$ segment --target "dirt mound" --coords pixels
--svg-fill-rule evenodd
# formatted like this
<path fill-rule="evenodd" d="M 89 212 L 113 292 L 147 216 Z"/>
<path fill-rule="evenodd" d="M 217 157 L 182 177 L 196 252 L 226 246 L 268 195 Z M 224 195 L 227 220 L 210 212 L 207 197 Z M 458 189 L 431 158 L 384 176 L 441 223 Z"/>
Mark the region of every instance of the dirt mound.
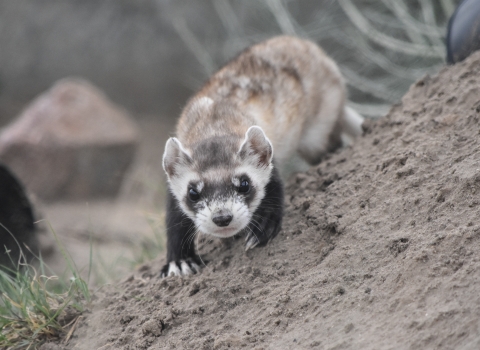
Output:
<path fill-rule="evenodd" d="M 183 279 L 177 278 L 157 279 L 162 260 L 145 266 L 133 277 L 118 285 L 99 300 L 96 311 L 88 315 L 68 347 L 78 349 L 238 349 L 404 349 L 480 349 L 480 127 L 480 52 L 465 62 L 443 70 L 435 77 L 425 77 L 413 85 L 400 104 L 394 107 L 384 119 L 367 123 L 367 133 L 355 146 L 332 155 L 319 166 L 292 178 L 287 188 L 286 215 L 282 233 L 266 247 L 244 253 L 242 239 L 233 239 L 222 246 L 217 242 L 204 242 L 202 256 L 211 261 L 201 274 Z"/>

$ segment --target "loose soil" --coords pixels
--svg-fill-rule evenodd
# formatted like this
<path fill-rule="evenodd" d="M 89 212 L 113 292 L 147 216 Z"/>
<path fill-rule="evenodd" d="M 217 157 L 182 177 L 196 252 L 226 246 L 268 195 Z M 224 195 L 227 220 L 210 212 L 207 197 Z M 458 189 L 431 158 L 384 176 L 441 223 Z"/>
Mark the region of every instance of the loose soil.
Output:
<path fill-rule="evenodd" d="M 91 313 L 85 314 L 66 349 L 411 349 L 480 349 L 480 52 L 463 63 L 444 69 L 435 77 L 426 76 L 413 85 L 400 104 L 394 106 L 386 117 L 366 124 L 366 133 L 354 146 L 331 155 L 317 167 L 291 178 L 287 186 L 286 211 L 282 232 L 268 246 L 244 252 L 242 239 L 202 242 L 201 247 L 202 257 L 209 262 L 201 274 L 184 278 L 158 278 L 159 269 L 165 261 L 163 257 L 140 268 L 136 273 L 117 285 L 100 291 Z M 51 344 L 45 348 L 64 348 Z"/>

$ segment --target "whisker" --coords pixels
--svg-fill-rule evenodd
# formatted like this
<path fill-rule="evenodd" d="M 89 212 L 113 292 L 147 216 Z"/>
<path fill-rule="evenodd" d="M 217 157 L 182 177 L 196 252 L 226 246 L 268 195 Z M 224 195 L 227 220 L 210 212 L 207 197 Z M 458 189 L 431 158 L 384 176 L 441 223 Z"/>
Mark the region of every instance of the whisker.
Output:
<path fill-rule="evenodd" d="M 263 232 L 263 230 L 258 226 L 262 226 L 261 225 L 259 222 L 252 218 L 250 222 L 253 226 L 255 226 L 262 234 Z M 257 238 L 258 240 L 258 237 Z"/>
<path fill-rule="evenodd" d="M 191 242 L 189 238 L 192 236 L 191 231 L 196 229 L 195 224 L 188 229 L 188 230 L 185 236 L 183 237 L 182 242 L 181 251 L 183 251 L 183 249 L 186 243 L 188 244 L 187 248 L 191 243 Z M 193 232 L 193 237 L 195 234 L 195 232 Z"/>
<path fill-rule="evenodd" d="M 194 244 L 195 235 L 196 235 L 198 231 L 194 231 L 196 232 L 193 232 L 193 234 L 191 234 L 188 240 L 189 242 L 188 241 L 189 247 L 193 242 Z"/>
<path fill-rule="evenodd" d="M 197 254 L 199 259 L 202 263 L 205 268 L 206 266 L 206 264 L 202 258 L 199 251 L 197 251 Z M 201 231 L 197 231 L 198 235 L 197 233 L 197 248 L 199 245 L 199 239 L 201 238 L 199 238 Z"/>
<path fill-rule="evenodd" d="M 259 241 L 260 241 L 258 237 L 253 231 L 252 229 L 247 226 L 246 228 L 250 231 L 253 236 L 255 236 L 255 238 Z"/>
<path fill-rule="evenodd" d="M 270 222 L 276 222 L 276 220 L 271 219 L 267 217 L 261 216 L 257 215 L 259 214 L 255 214 L 252 216 L 260 219 L 266 220 Z"/>

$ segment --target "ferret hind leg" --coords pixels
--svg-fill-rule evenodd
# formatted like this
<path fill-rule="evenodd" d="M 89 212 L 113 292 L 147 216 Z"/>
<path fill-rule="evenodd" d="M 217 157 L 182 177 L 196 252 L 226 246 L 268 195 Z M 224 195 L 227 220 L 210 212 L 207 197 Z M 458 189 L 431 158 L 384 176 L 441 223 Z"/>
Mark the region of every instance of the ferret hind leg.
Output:
<path fill-rule="evenodd" d="M 301 157 L 307 161 L 310 165 L 314 165 L 318 164 L 326 153 L 342 146 L 341 136 L 342 128 L 342 120 L 344 111 L 345 94 L 343 88 L 333 88 L 324 92 L 320 103 L 318 112 L 307 120 L 304 126 L 298 147 L 298 151 Z"/>

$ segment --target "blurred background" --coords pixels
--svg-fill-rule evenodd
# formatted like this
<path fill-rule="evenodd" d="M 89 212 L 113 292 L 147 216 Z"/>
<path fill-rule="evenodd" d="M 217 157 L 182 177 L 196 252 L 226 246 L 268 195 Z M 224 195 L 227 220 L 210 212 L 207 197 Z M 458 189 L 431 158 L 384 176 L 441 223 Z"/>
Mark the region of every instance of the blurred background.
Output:
<path fill-rule="evenodd" d="M 64 1 L 2 0 L 0 5 L 0 120 L 3 125 L 13 118 L 35 96 L 48 88 L 58 79 L 72 75 L 84 77 L 105 91 L 110 98 L 136 114 L 161 114 L 175 117 L 188 96 L 204 82 L 209 75 L 244 48 L 259 41 L 282 33 L 307 37 L 319 43 L 340 64 L 352 90 L 351 97 L 356 103 L 374 102 L 388 104 L 398 101 L 413 80 L 444 62 L 445 53 L 444 44 L 447 19 L 454 12 L 456 0 L 263 0 L 246 2 L 239 0 L 107 0 L 103 1 L 75 0 Z"/>
<path fill-rule="evenodd" d="M 127 270 L 157 255 L 163 248 L 163 202 L 165 183 L 161 162 L 165 140 L 172 133 L 176 119 L 188 97 L 217 69 L 247 46 L 279 34 L 297 35 L 316 41 L 337 61 L 348 83 L 350 105 L 366 116 L 376 118 L 386 114 L 391 105 L 398 102 L 413 82 L 426 74 L 438 71 L 445 63 L 445 39 L 447 22 L 459 1 L 451 0 L 263 0 L 253 1 L 231 0 L 70 0 L 66 1 L 0 0 L 0 138 L 38 95 L 48 90 L 61 78 L 78 76 L 96 86 L 119 108 L 124 108 L 138 130 L 135 156 L 122 178 L 118 193 L 109 196 L 75 199 L 58 197 L 46 200 L 32 192 L 40 221 L 37 225 L 42 232 L 40 242 L 43 254 L 48 263 L 61 270 L 62 260 L 51 234 L 54 230 L 80 267 L 87 266 L 92 253 L 98 270 L 97 283 L 122 275 L 116 269 L 122 265 Z M 26 191 L 33 192 L 26 182 Z M 16 162 L 28 162 L 19 157 Z"/>

